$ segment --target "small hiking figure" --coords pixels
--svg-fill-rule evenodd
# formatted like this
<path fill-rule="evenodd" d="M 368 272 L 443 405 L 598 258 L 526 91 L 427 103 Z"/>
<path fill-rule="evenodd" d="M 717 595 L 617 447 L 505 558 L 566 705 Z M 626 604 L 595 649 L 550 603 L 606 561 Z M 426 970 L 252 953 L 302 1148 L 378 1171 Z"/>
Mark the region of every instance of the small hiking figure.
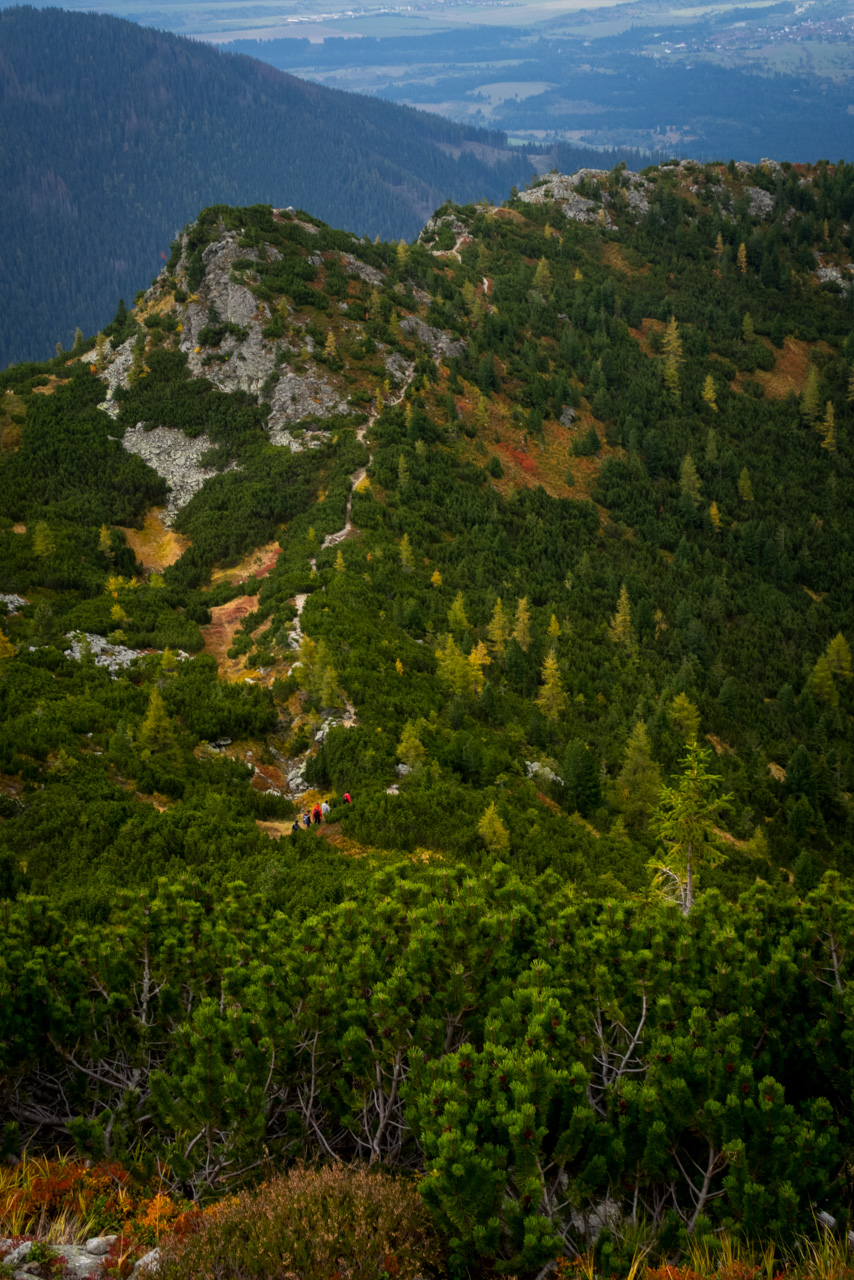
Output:
<path fill-rule="evenodd" d="M 345 793 L 343 798 L 345 803 L 349 805 L 352 803 L 350 793 Z"/>
<path fill-rule="evenodd" d="M 294 835 L 298 833 L 300 829 L 299 823 L 299 819 L 295 819 L 292 826 L 291 830 L 291 834 Z"/>
<path fill-rule="evenodd" d="M 313 820 L 315 825 L 320 825 L 322 817 L 320 805 L 315 805 L 313 812 Z"/>
<path fill-rule="evenodd" d="M 321 805 L 321 812 L 324 819 L 327 819 L 330 812 L 330 808 L 329 804 L 325 800 Z"/>
<path fill-rule="evenodd" d="M 310 811 L 306 810 L 302 817 L 302 821 L 305 828 L 309 829 L 311 825 L 311 816 Z"/>

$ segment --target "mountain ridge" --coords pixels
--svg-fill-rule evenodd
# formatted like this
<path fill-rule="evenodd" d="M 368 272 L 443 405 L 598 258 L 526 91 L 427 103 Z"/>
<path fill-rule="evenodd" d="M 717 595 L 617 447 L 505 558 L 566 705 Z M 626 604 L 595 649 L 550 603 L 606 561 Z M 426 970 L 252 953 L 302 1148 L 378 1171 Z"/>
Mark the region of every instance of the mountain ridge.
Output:
<path fill-rule="evenodd" d="M 0 10 L 3 56 L 0 66 L 0 125 L 6 140 L 0 160 L 5 192 L 0 279 L 8 303 L 0 334 L 0 363 L 46 352 L 44 335 L 53 328 L 66 344 L 75 324 L 89 331 L 119 293 L 129 300 L 151 274 L 173 235 L 202 205 L 239 198 L 310 204 L 320 216 L 388 237 L 413 236 L 438 200 L 500 193 L 531 175 L 527 156 L 508 149 L 503 136 L 457 126 L 440 118 L 314 85 L 241 55 L 222 54 L 206 45 L 107 16 L 16 7 Z M 465 147 L 469 141 L 498 149 L 487 162 L 470 153 L 456 160 L 436 144 Z"/>

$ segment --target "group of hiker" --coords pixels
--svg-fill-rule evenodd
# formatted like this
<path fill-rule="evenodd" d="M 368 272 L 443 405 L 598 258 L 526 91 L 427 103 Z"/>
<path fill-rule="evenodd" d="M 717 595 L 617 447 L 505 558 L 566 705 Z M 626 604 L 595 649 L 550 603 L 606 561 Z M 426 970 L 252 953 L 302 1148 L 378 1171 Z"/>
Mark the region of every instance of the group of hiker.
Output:
<path fill-rule="evenodd" d="M 327 819 L 330 812 L 330 805 L 325 800 L 316 804 L 313 809 L 308 809 L 304 811 L 301 817 L 294 820 L 291 830 L 292 836 L 300 832 L 300 823 L 308 831 L 313 824 L 317 826 Z M 352 801 L 349 793 L 345 793 L 343 797 L 344 802 L 349 805 Z"/>

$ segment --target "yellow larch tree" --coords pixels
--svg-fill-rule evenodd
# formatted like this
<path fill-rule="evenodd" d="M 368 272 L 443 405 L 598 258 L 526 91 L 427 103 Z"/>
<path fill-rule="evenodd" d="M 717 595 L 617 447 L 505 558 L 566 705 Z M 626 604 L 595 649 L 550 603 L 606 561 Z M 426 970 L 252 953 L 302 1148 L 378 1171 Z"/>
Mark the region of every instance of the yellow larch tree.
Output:
<path fill-rule="evenodd" d="M 696 741 L 700 720 L 699 712 L 697 708 L 683 692 L 674 697 L 669 705 L 668 709 L 671 720 L 684 739 L 689 743 Z"/>
<path fill-rule="evenodd" d="M 835 453 L 836 447 L 835 420 L 834 408 L 832 403 L 829 399 L 826 403 L 825 415 L 819 427 L 822 437 L 821 447 Z"/>
<path fill-rule="evenodd" d="M 615 613 L 610 620 L 609 629 L 610 639 L 615 643 L 623 644 L 627 647 L 632 647 L 635 640 L 631 619 L 631 603 L 625 582 L 621 588 Z"/>
<path fill-rule="evenodd" d="M 468 656 L 468 664 L 470 671 L 470 686 L 478 695 L 483 691 L 485 680 L 483 668 L 490 664 L 492 660 L 484 642 L 479 640 Z"/>
<path fill-rule="evenodd" d="M 466 656 L 461 652 L 452 636 L 448 634 L 437 646 L 435 653 L 439 678 L 454 694 L 461 695 L 467 693 L 470 687 L 470 670 Z"/>
<path fill-rule="evenodd" d="M 414 568 L 414 556 L 409 537 L 407 533 L 404 533 L 399 547 L 400 561 L 401 566 L 405 572 L 411 572 Z"/>
<path fill-rule="evenodd" d="M 528 651 L 531 642 L 530 621 L 530 616 L 527 598 L 519 598 L 517 605 L 513 637 L 524 652 Z"/>
<path fill-rule="evenodd" d="M 510 621 L 504 609 L 500 595 L 496 601 L 491 618 L 487 626 L 487 635 L 496 658 L 503 658 L 510 633 Z"/>
<path fill-rule="evenodd" d="M 411 770 L 422 763 L 426 757 L 426 751 L 420 740 L 416 726 L 412 721 L 407 721 L 403 728 L 400 740 L 397 746 L 397 758 Z"/>
<path fill-rule="evenodd" d="M 497 813 L 495 802 L 492 801 L 477 824 L 477 830 L 490 852 L 496 855 L 504 853 L 510 848 L 509 831 Z"/>
<path fill-rule="evenodd" d="M 825 653 L 831 670 L 835 676 L 847 682 L 852 679 L 852 656 L 850 646 L 840 631 L 827 645 Z"/>
<path fill-rule="evenodd" d="M 564 691 L 557 658 L 553 648 L 545 657 L 542 667 L 542 685 L 535 700 L 546 718 L 557 721 L 563 711 L 566 700 L 566 695 Z"/>
<path fill-rule="evenodd" d="M 455 635 L 467 632 L 471 629 L 470 624 L 466 615 L 463 592 L 458 590 L 448 611 L 448 622 L 452 631 Z"/>

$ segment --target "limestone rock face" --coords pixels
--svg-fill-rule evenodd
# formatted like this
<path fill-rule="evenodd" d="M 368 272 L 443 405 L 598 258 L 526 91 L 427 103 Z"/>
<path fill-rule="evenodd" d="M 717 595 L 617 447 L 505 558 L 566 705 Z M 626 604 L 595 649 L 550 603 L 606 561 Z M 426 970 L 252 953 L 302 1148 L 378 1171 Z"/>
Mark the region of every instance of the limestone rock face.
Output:
<path fill-rule="evenodd" d="M 549 174 L 535 187 L 520 194 L 519 198 L 522 202 L 540 204 L 552 199 L 567 218 L 587 224 L 601 223 L 603 213 L 607 227 L 612 225 L 607 207 L 614 198 L 605 189 L 611 176 L 606 170 L 581 169 L 570 175 Z M 630 171 L 624 171 L 621 176 L 621 195 L 636 214 L 640 217 L 649 210 L 649 185 L 640 174 Z M 577 189 L 589 181 L 598 182 L 603 189 L 602 202 L 581 194 Z"/>
<path fill-rule="evenodd" d="M 212 447 L 212 442 L 205 433 L 190 439 L 179 429 L 159 426 L 149 431 L 140 422 L 136 427 L 127 429 L 123 441 L 126 450 L 143 458 L 170 486 L 164 523 L 170 527 L 181 507 L 185 506 L 206 481 L 217 473 L 215 468 L 201 466 L 200 461 L 203 454 Z M 227 470 L 235 469 L 232 464 Z"/>
<path fill-rule="evenodd" d="M 134 338 L 130 338 L 113 352 L 101 375 L 107 386 L 107 399 L 101 407 L 111 404 L 114 411 L 113 416 L 118 413 L 118 406 L 112 403 L 114 392 L 118 386 L 128 389 L 128 375 L 132 365 L 133 357 Z"/>
<path fill-rule="evenodd" d="M 146 651 L 134 649 L 118 643 L 114 643 L 95 633 L 73 632 L 66 637 L 69 642 L 68 656 L 79 661 L 85 654 L 89 655 L 96 665 L 107 669 L 113 674 L 127 667 Z"/>
<path fill-rule="evenodd" d="M 287 430 L 289 426 L 306 419 L 315 418 L 320 420 L 333 414 L 347 412 L 347 405 L 338 391 L 318 369 L 314 368 L 303 374 L 288 371 L 281 376 L 273 392 L 268 426 L 271 442 L 275 444 L 287 444 L 296 449 L 300 447 Z"/>
<path fill-rule="evenodd" d="M 229 231 L 219 240 L 206 246 L 202 256 L 206 276 L 199 288 L 197 300 L 187 303 L 180 346 L 188 355 L 188 366 L 193 376 L 204 376 L 223 391 L 242 390 L 257 396 L 275 367 L 276 344 L 263 338 L 262 329 L 271 320 L 267 307 L 256 299 L 248 287 L 233 279 L 234 263 L 239 259 L 257 260 L 256 249 L 239 247 L 237 234 Z M 211 308 L 220 321 L 238 326 L 247 331 L 245 335 L 227 334 L 216 349 L 210 350 L 200 343 L 201 332 L 209 323 Z M 210 355 L 225 356 L 226 360 L 210 359 Z"/>
<path fill-rule="evenodd" d="M 842 268 L 836 265 L 832 264 L 830 265 L 819 265 L 815 272 L 816 278 L 822 283 L 834 283 L 840 286 L 850 285 L 852 277 L 850 268 Z"/>
<path fill-rule="evenodd" d="M 385 366 L 391 378 L 398 383 L 404 383 L 408 381 L 414 367 L 412 363 L 408 361 L 397 351 L 393 351 L 385 358 Z"/>
<path fill-rule="evenodd" d="M 384 282 L 384 276 L 380 271 L 361 261 L 352 255 L 345 253 L 340 253 L 340 260 L 344 271 L 358 276 L 363 280 L 375 286 L 381 286 Z"/>
<path fill-rule="evenodd" d="M 411 315 L 403 318 L 400 322 L 401 333 L 413 337 L 429 350 L 435 360 L 463 355 L 468 347 L 463 339 L 453 339 L 450 334 L 429 325 L 419 318 Z"/>
<path fill-rule="evenodd" d="M 762 188 L 752 187 L 746 187 L 746 193 L 749 199 L 749 211 L 751 216 L 766 219 L 773 217 L 775 200 L 773 195 Z"/>

